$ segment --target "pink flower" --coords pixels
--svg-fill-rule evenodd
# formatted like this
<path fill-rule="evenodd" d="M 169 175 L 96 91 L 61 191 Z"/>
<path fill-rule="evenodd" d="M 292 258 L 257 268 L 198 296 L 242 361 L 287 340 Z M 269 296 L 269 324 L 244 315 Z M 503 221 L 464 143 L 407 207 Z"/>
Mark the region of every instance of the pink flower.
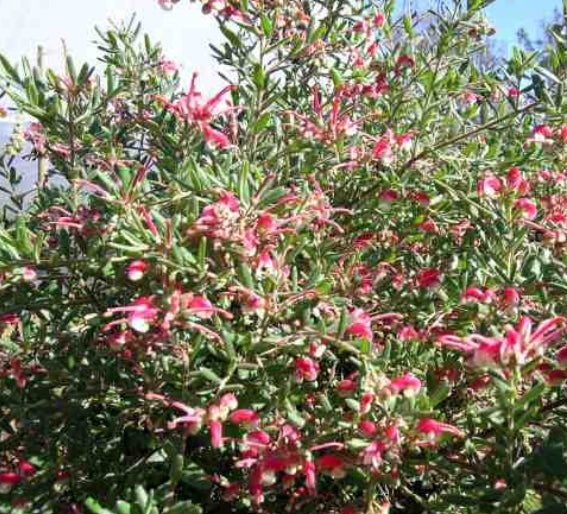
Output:
<path fill-rule="evenodd" d="M 553 138 L 553 132 L 552 128 L 547 125 L 539 125 L 533 128 L 532 134 L 534 141 L 539 142 L 546 143 Z"/>
<path fill-rule="evenodd" d="M 375 469 L 379 468 L 383 460 L 384 455 L 388 449 L 388 445 L 383 441 L 374 441 L 365 448 L 362 452 L 362 459 L 364 464 L 372 467 Z"/>
<path fill-rule="evenodd" d="M 520 169 L 514 166 L 509 169 L 507 176 L 506 181 L 508 188 L 513 190 L 520 195 L 524 196 L 529 194 L 531 189 L 530 183 L 525 179 Z"/>
<path fill-rule="evenodd" d="M 205 319 L 211 318 L 217 310 L 213 306 L 211 302 L 205 298 L 201 296 L 195 296 L 189 301 L 188 308 L 192 314 L 194 314 L 199 317 Z"/>
<path fill-rule="evenodd" d="M 22 269 L 22 279 L 26 282 L 32 282 L 36 280 L 37 278 L 37 273 L 35 269 L 31 267 L 27 266 L 23 268 Z"/>
<path fill-rule="evenodd" d="M 404 341 L 419 340 L 420 336 L 419 332 L 412 326 L 403 326 L 398 333 L 397 337 L 400 341 Z"/>
<path fill-rule="evenodd" d="M 232 109 L 228 108 L 223 111 L 219 107 L 226 94 L 232 90 L 234 86 L 227 86 L 209 100 L 204 100 L 201 93 L 196 88 L 197 73 L 194 73 L 192 79 L 189 92 L 178 100 L 175 104 L 171 105 L 170 108 L 176 115 L 190 122 L 201 123 L 207 125 L 214 118 Z"/>
<path fill-rule="evenodd" d="M 225 133 L 213 128 L 207 123 L 200 123 L 199 125 L 202 131 L 205 141 L 212 147 L 214 148 L 225 149 L 232 145 L 231 144 L 230 140 Z"/>
<path fill-rule="evenodd" d="M 257 222 L 257 226 L 258 230 L 265 234 L 271 234 L 277 231 L 278 227 L 276 220 L 272 214 L 268 213 L 262 213 L 258 218 Z"/>
<path fill-rule="evenodd" d="M 272 254 L 269 250 L 264 250 L 258 255 L 256 272 L 259 274 L 263 273 L 274 274 L 277 272 L 277 263 Z"/>
<path fill-rule="evenodd" d="M 381 28 L 384 24 L 386 20 L 386 18 L 384 14 L 382 13 L 377 13 L 374 18 L 373 21 L 374 26 L 377 28 Z"/>
<path fill-rule="evenodd" d="M 518 98 L 521 94 L 521 93 L 520 89 L 514 86 L 512 86 L 508 88 L 507 92 L 507 96 L 510 98 Z"/>
<path fill-rule="evenodd" d="M 164 59 L 159 62 L 159 68 L 163 74 L 173 74 L 177 72 L 178 68 L 177 64 L 173 61 Z"/>
<path fill-rule="evenodd" d="M 257 413 L 252 410 L 248 409 L 240 409 L 236 410 L 230 414 L 229 419 L 232 423 L 242 425 L 248 428 L 248 429 L 255 428 L 258 426 L 259 417 Z"/>
<path fill-rule="evenodd" d="M 250 432 L 244 436 L 244 441 L 247 445 L 247 446 L 264 448 L 270 444 L 271 440 L 270 436 L 267 432 L 260 430 Z"/>
<path fill-rule="evenodd" d="M 416 377 L 409 372 L 401 376 L 392 380 L 387 388 L 394 394 L 402 393 L 406 396 L 413 396 L 420 392 L 421 386 L 421 381 Z"/>
<path fill-rule="evenodd" d="M 21 475 L 25 477 L 30 477 L 36 474 L 36 468 L 30 462 L 26 460 L 23 460 L 18 462 L 17 466 L 20 474 Z"/>
<path fill-rule="evenodd" d="M 439 270 L 432 268 L 426 268 L 418 271 L 416 278 L 418 286 L 423 289 L 432 289 L 438 287 L 441 283 L 442 274 Z"/>
<path fill-rule="evenodd" d="M 418 421 L 416 428 L 417 432 L 425 435 L 431 439 L 436 439 L 445 433 L 459 437 L 464 437 L 464 433 L 458 428 L 446 423 L 435 420 L 431 418 L 423 418 Z"/>
<path fill-rule="evenodd" d="M 127 271 L 127 275 L 128 279 L 134 282 L 142 279 L 148 267 L 147 263 L 142 260 L 136 260 L 131 262 L 128 266 Z"/>
<path fill-rule="evenodd" d="M 515 201 L 514 204 L 515 209 L 520 212 L 520 217 L 530 219 L 534 219 L 537 215 L 537 208 L 535 202 L 530 199 L 526 198 L 520 198 Z"/>
<path fill-rule="evenodd" d="M 306 380 L 311 382 L 316 380 L 319 372 L 319 364 L 315 361 L 308 357 L 298 357 L 295 362 L 296 373 L 296 377 L 298 381 Z"/>
<path fill-rule="evenodd" d="M 562 334 L 564 330 L 563 324 L 564 320 L 560 317 L 551 318 L 541 323 L 534 331 L 531 320 L 527 317 L 523 317 L 515 327 L 508 330 L 504 337 L 487 337 L 476 334 L 463 338 L 451 335 L 440 336 L 438 342 L 442 345 L 462 352 L 470 356 L 472 364 L 476 367 L 484 367 L 518 365 L 523 365 L 531 359 L 541 356 L 545 351 L 548 345 Z"/>
<path fill-rule="evenodd" d="M 494 291 L 486 288 L 474 287 L 474 286 L 466 289 L 464 293 L 462 294 L 461 299 L 463 302 L 467 302 L 471 301 L 486 304 L 490 304 L 495 297 Z"/>
<path fill-rule="evenodd" d="M 223 444 L 222 428 L 223 429 L 221 421 L 217 420 L 210 420 L 208 423 L 208 427 L 210 432 L 211 440 L 211 444 L 213 448 L 222 448 Z"/>
<path fill-rule="evenodd" d="M 431 234 L 435 234 L 439 232 L 438 227 L 434 220 L 430 218 L 429 218 L 424 221 L 418 225 L 419 229 L 425 232 Z"/>
<path fill-rule="evenodd" d="M 394 155 L 393 157 L 392 146 L 389 137 L 383 137 L 377 141 L 372 151 L 372 158 L 382 161 L 385 165 L 389 164 L 393 161 Z"/>
<path fill-rule="evenodd" d="M 349 396 L 356 391 L 357 387 L 355 380 L 348 378 L 340 381 L 336 388 L 337 392 L 341 396 Z"/>
<path fill-rule="evenodd" d="M 358 428 L 366 437 L 370 437 L 374 435 L 377 431 L 377 427 L 375 423 L 371 421 L 365 420 L 361 420 L 358 425 Z"/>
<path fill-rule="evenodd" d="M 0 325 L 10 325 L 14 326 L 18 324 L 20 321 L 20 319 L 18 315 L 13 313 L 9 313 L 0 316 Z"/>
<path fill-rule="evenodd" d="M 512 287 L 506 287 L 503 292 L 503 297 L 502 301 L 504 305 L 509 308 L 514 307 L 518 305 L 520 301 L 520 295 L 517 289 Z"/>
<path fill-rule="evenodd" d="M 356 308 L 349 314 L 349 323 L 346 329 L 346 333 L 354 336 L 358 338 L 366 339 L 372 343 L 373 335 L 371 325 L 371 317 L 360 308 Z"/>
<path fill-rule="evenodd" d="M 305 476 L 305 480 L 307 488 L 311 494 L 314 494 L 316 490 L 316 467 L 314 462 L 310 460 L 306 460 L 303 462 L 302 471 Z"/>
<path fill-rule="evenodd" d="M 374 395 L 370 392 L 366 392 L 362 394 L 360 401 L 359 414 L 364 415 L 364 414 L 368 414 L 370 412 L 371 406 L 374 400 Z"/>
<path fill-rule="evenodd" d="M 141 297 L 132 304 L 128 317 L 128 325 L 137 332 L 144 333 L 149 331 L 152 322 L 155 321 L 159 313 L 159 309 L 155 307 L 152 300 L 146 297 Z"/>
<path fill-rule="evenodd" d="M 395 191 L 391 189 L 385 189 L 379 196 L 379 200 L 382 202 L 386 204 L 390 204 L 399 199 L 399 194 Z"/>
<path fill-rule="evenodd" d="M 494 175 L 489 173 L 479 180 L 477 184 L 477 188 L 478 196 L 482 198 L 482 197 L 486 196 L 492 198 L 498 195 L 502 188 L 502 183 L 499 178 Z"/>
<path fill-rule="evenodd" d="M 10 492 L 17 484 L 23 480 L 23 477 L 19 474 L 15 472 L 9 471 L 0 472 L 0 494 L 6 494 Z"/>
<path fill-rule="evenodd" d="M 192 434 L 197 433 L 200 429 L 206 412 L 203 409 L 190 407 L 180 402 L 171 402 L 171 407 L 181 411 L 183 415 L 174 419 L 168 423 L 168 428 L 173 429 L 180 425 L 187 427 Z"/>

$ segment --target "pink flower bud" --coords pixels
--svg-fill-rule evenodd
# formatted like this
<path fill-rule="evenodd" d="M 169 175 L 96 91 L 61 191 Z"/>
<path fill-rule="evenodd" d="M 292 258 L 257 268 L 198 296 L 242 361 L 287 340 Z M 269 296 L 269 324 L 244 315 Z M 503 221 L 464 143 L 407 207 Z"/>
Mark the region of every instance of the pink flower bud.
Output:
<path fill-rule="evenodd" d="M 147 263 L 142 260 L 135 260 L 128 265 L 127 272 L 128 279 L 134 282 L 142 279 L 148 267 Z"/>

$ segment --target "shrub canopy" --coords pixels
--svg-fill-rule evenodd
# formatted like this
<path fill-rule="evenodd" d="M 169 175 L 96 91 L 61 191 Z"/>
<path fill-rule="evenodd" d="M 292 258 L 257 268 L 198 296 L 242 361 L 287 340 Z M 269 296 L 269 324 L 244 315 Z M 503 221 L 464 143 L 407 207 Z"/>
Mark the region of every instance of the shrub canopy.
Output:
<path fill-rule="evenodd" d="M 397 17 L 393 1 L 318 0 L 208 0 L 202 11 L 216 17 L 225 42 L 213 50 L 228 83 L 220 92 L 204 91 L 196 75 L 183 90 L 177 68 L 134 22 L 98 32 L 102 67 L 76 67 L 69 56 L 63 76 L 25 60 L 17 67 L 2 58 L 1 88 L 33 122 L 14 134 L 0 161 L 3 176 L 15 188 L 19 179 L 13 160 L 23 154 L 38 164 L 38 178 L 28 210 L 22 210 L 24 197 L 13 194 L 0 227 L 0 506 L 3 512 L 82 512 L 127 514 L 252 512 L 335 513 L 562 513 L 567 495 L 565 296 L 566 290 L 567 171 L 566 35 L 558 25 L 545 57 L 518 50 L 503 65 L 487 65 L 485 43 L 493 31 L 482 14 L 487 1 L 457 2 L 450 8 Z M 159 3 L 183 16 L 183 2 L 163 0 Z"/>

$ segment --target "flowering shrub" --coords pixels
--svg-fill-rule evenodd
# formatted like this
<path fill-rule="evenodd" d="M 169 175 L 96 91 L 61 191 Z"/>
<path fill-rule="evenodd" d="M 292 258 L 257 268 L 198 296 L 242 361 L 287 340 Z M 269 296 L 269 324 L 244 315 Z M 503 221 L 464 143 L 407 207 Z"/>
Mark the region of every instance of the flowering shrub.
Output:
<path fill-rule="evenodd" d="M 218 93 L 202 91 L 197 75 L 183 91 L 176 66 L 132 24 L 99 33 L 104 69 L 99 76 L 87 64 L 77 71 L 69 57 L 63 77 L 25 61 L 18 69 L 2 57 L 4 91 L 33 120 L 5 148 L 0 170 L 14 187 L 19 179 L 12 160 L 23 151 L 38 164 L 37 188 L 27 212 L 16 193 L 0 232 L 0 504 L 4 512 L 183 513 L 258 512 L 336 513 L 439 512 L 560 513 L 567 495 L 565 294 L 567 290 L 565 163 L 567 132 L 563 94 L 565 46 L 559 32 L 546 69 L 532 55 L 517 50 L 505 67 L 487 70 L 479 58 L 491 29 L 484 20 L 481 0 L 435 14 L 396 18 L 393 2 L 208 0 L 202 11 L 216 17 L 225 42 L 213 51 L 232 83 Z M 162 7 L 183 9 L 182 1 L 161 0 Z"/>

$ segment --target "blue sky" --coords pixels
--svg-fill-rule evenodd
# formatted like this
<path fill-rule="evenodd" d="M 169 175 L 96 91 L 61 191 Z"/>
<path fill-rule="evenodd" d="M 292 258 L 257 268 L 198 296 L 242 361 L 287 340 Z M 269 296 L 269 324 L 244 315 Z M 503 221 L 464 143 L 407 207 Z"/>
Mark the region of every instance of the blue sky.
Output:
<path fill-rule="evenodd" d="M 487 9 L 487 14 L 490 20 L 497 30 L 496 38 L 506 44 L 508 48 L 516 42 L 516 33 L 521 28 L 526 28 L 532 37 L 536 37 L 540 34 L 539 25 L 541 20 L 546 19 L 550 19 L 555 8 L 561 8 L 561 0 L 497 0 L 494 4 Z"/>

